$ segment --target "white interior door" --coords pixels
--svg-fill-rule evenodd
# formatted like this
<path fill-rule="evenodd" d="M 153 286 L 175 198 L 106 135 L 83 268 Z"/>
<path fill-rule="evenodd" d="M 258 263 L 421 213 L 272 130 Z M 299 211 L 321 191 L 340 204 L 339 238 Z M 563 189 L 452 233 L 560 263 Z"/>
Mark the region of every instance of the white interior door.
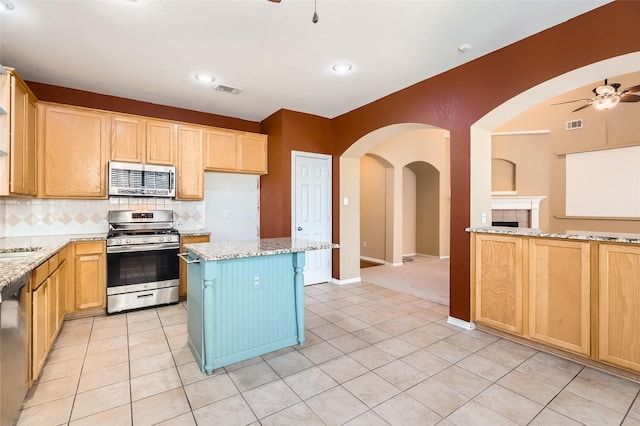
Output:
<path fill-rule="evenodd" d="M 331 214 L 331 155 L 316 154 L 292 151 L 292 237 L 324 242 L 331 242 L 332 219 Z M 306 252 L 306 265 L 304 271 L 304 285 L 326 282 L 331 281 L 331 249 Z"/>

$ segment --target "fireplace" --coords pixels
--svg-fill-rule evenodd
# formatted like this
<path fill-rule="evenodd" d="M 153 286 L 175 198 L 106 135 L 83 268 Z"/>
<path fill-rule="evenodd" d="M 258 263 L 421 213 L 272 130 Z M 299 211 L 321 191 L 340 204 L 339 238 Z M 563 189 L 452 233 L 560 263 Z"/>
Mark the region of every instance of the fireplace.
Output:
<path fill-rule="evenodd" d="M 540 202 L 547 197 L 544 196 L 492 196 L 492 226 L 512 226 L 530 228 L 539 228 L 539 218 Z"/>

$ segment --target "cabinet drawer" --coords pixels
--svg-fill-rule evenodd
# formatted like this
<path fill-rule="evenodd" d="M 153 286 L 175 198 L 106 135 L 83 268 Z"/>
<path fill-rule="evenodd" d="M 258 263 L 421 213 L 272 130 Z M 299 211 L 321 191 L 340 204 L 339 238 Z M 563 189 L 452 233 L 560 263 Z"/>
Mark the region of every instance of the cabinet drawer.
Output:
<path fill-rule="evenodd" d="M 58 252 L 50 257 L 48 261 L 49 267 L 49 273 L 53 273 L 57 268 L 58 267 L 60 262 Z"/>
<path fill-rule="evenodd" d="M 43 264 L 36 268 L 33 272 L 33 281 L 32 290 L 38 289 L 46 280 L 49 275 L 49 264 L 47 260 Z"/>
<path fill-rule="evenodd" d="M 75 244 L 75 253 L 80 255 L 85 254 L 89 254 L 102 253 L 104 250 L 104 241 L 97 241 L 95 242 L 79 242 Z"/>

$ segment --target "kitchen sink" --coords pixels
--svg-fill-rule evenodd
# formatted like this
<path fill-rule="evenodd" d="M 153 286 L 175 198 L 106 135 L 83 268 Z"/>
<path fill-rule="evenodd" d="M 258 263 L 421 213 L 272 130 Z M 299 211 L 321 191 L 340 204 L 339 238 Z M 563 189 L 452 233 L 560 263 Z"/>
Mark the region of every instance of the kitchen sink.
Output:
<path fill-rule="evenodd" d="M 31 248 L 27 250 L 14 251 L 8 252 L 0 252 L 0 261 L 3 260 L 9 260 L 31 256 L 41 249 L 41 247 L 36 247 L 38 248 Z"/>

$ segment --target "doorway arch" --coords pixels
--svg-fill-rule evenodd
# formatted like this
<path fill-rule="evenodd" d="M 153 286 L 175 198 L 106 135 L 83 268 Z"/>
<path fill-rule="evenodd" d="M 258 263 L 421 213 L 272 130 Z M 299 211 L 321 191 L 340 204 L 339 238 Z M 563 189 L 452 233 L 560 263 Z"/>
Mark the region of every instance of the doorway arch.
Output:
<path fill-rule="evenodd" d="M 339 283 L 360 282 L 360 269 L 359 265 L 361 240 L 360 234 L 360 160 L 365 154 L 372 153 L 383 158 L 393 164 L 393 192 L 399 196 L 395 198 L 401 202 L 402 186 L 402 171 L 404 166 L 414 161 L 415 157 L 407 157 L 406 152 L 397 149 L 397 142 L 390 150 L 374 149 L 386 141 L 397 138 L 401 135 L 420 130 L 433 130 L 434 137 L 443 140 L 439 149 L 440 156 L 438 168 L 446 168 L 448 176 L 450 162 L 449 157 L 449 134 L 447 130 L 420 123 L 404 123 L 387 126 L 373 131 L 362 137 L 349 147 L 342 155 L 339 161 L 340 175 L 340 249 L 340 277 L 351 277 L 346 279 L 338 280 Z M 393 209 L 394 218 L 390 223 L 386 234 L 394 236 L 392 241 L 386 243 L 388 253 L 385 260 L 389 263 L 402 264 L 402 221 L 401 214 L 402 208 Z M 448 178 L 443 182 L 446 186 L 445 195 L 447 202 L 450 198 L 450 182 Z M 449 217 L 447 204 L 447 215 L 439 217 L 447 224 L 447 256 L 448 254 L 448 235 Z M 420 141 L 424 149 L 428 149 L 430 140 Z"/>

